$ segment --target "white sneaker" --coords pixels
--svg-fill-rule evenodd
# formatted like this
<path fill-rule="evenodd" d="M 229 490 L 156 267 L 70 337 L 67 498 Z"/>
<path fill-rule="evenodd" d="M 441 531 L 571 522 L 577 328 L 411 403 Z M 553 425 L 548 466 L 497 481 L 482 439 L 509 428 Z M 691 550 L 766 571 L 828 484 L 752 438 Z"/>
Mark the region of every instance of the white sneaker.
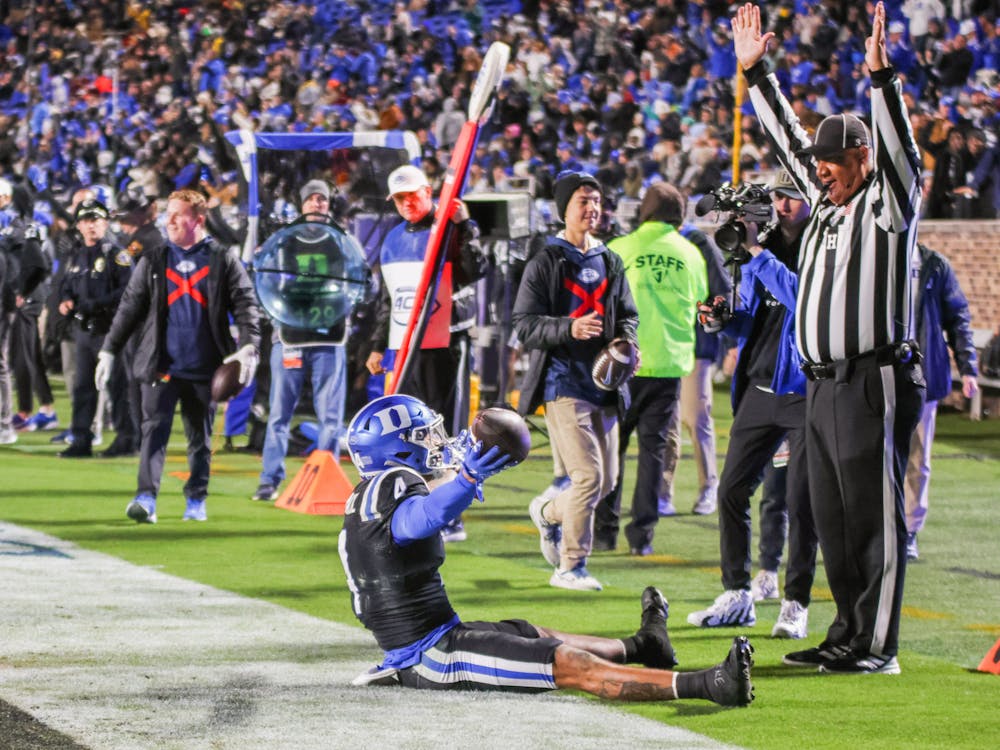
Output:
<path fill-rule="evenodd" d="M 554 498 L 571 485 L 571 479 L 567 476 L 556 478 L 554 478 L 550 484 L 540 495 L 547 500 L 555 499 Z"/>
<path fill-rule="evenodd" d="M 560 561 L 560 550 L 562 533 L 561 525 L 548 522 L 544 517 L 543 510 L 549 501 L 543 494 L 534 498 L 529 505 L 529 514 L 540 535 L 540 547 L 542 555 L 549 565 L 558 568 Z"/>
<path fill-rule="evenodd" d="M 13 428 L 0 430 L 0 445 L 10 445 L 17 442 L 17 433 Z"/>
<path fill-rule="evenodd" d="M 756 621 L 754 602 L 750 590 L 725 590 L 708 609 L 691 613 L 687 618 L 688 623 L 700 627 L 716 627 L 735 626 L 746 627 L 753 626 Z"/>
<path fill-rule="evenodd" d="M 783 599 L 779 616 L 771 634 L 773 638 L 803 639 L 807 637 L 808 633 L 807 629 L 808 609 L 796 601 Z"/>
<path fill-rule="evenodd" d="M 778 586 L 778 575 L 776 571 L 761 570 L 751 583 L 751 591 L 754 602 L 780 598 L 780 594 Z"/>
<path fill-rule="evenodd" d="M 549 582 L 551 586 L 574 590 L 587 590 L 598 591 L 602 590 L 602 586 L 598 580 L 589 574 L 584 564 L 581 563 L 566 572 L 557 568 L 553 573 Z"/>
<path fill-rule="evenodd" d="M 692 510 L 693 514 L 698 515 L 708 515 L 714 513 L 717 507 L 717 498 L 714 492 L 706 492 L 699 497 Z"/>

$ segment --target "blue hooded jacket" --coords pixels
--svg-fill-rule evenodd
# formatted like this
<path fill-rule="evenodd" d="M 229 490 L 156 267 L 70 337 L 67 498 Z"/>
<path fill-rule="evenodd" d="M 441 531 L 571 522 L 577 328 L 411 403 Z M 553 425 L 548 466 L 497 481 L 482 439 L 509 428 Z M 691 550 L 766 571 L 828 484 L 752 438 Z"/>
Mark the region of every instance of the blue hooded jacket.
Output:
<path fill-rule="evenodd" d="M 746 366 L 743 356 L 745 346 L 753 329 L 753 320 L 763 299 L 762 287 L 767 289 L 786 309 L 771 388 L 777 395 L 794 394 L 804 395 L 806 391 L 806 378 L 801 368 L 801 359 L 795 342 L 795 310 L 798 285 L 798 277 L 769 250 L 765 250 L 745 264 L 739 290 L 740 306 L 723 332 L 737 339 L 738 355 L 736 368 L 732 381 L 732 403 L 734 414 L 747 387 Z"/>

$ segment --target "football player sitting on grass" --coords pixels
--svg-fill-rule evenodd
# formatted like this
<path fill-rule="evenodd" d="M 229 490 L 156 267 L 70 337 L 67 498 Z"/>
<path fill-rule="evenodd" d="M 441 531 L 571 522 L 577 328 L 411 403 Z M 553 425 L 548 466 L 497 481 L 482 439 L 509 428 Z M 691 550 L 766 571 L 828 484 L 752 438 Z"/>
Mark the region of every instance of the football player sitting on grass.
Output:
<path fill-rule="evenodd" d="M 578 689 L 607 699 L 642 701 L 700 698 L 726 706 L 746 706 L 754 699 L 750 675 L 752 649 L 746 637 L 736 637 L 725 661 L 709 669 L 684 673 L 671 671 L 677 660 L 666 629 L 668 602 L 654 586 L 643 591 L 640 630 L 620 640 L 564 633 L 516 619 L 497 622 L 462 622 L 448 600 L 439 571 L 445 556 L 440 529 L 482 495 L 482 482 L 514 464 L 510 456 L 463 437 L 453 441 L 445 433 L 442 417 L 415 398 L 397 394 L 376 399 L 360 410 L 348 429 L 348 448 L 362 479 L 347 502 L 339 549 L 357 617 L 371 631 L 386 655 L 382 664 L 356 679 L 355 684 L 393 684 L 426 689 L 458 689 L 539 692 L 559 688 Z"/>

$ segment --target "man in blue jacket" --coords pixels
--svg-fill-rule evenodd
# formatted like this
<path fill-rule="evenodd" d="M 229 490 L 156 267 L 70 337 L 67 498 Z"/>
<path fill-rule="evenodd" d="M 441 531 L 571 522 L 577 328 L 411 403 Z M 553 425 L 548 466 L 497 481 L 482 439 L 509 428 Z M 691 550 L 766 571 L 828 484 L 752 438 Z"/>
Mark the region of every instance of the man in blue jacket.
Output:
<path fill-rule="evenodd" d="M 807 636 L 807 619 L 818 544 L 810 508 L 805 455 L 805 380 L 795 342 L 794 314 L 798 280 L 794 272 L 801 236 L 809 216 L 809 207 L 789 177 L 781 174 L 773 187 L 778 224 L 761 239 L 771 249 L 765 250 L 758 243 L 756 225 L 748 224 L 746 245 L 751 258 L 744 268 L 739 290 L 739 307 L 728 322 L 715 315 L 708 304 L 699 306 L 706 329 L 723 330 L 737 339 L 739 351 L 732 389 L 734 420 L 730 434 L 730 443 L 719 487 L 719 525 L 723 592 L 708 609 L 689 614 L 688 622 L 700 627 L 751 626 L 757 621 L 751 586 L 751 525 L 750 500 L 764 469 L 786 436 L 791 450 L 786 491 L 789 520 L 789 555 L 784 598 L 772 637 L 803 638 Z"/>
<path fill-rule="evenodd" d="M 977 355 L 969 325 L 970 317 L 968 302 L 947 259 L 923 245 L 919 245 L 920 265 L 917 310 L 918 343 L 923 356 L 924 375 L 927 385 L 927 399 L 918 424 L 912 438 L 904 490 L 908 559 L 918 559 L 917 534 L 923 529 L 928 509 L 931 466 L 931 447 L 935 431 L 937 402 L 951 392 L 951 368 L 947 347 L 952 349 L 961 378 L 963 394 L 969 399 L 977 392 Z"/>

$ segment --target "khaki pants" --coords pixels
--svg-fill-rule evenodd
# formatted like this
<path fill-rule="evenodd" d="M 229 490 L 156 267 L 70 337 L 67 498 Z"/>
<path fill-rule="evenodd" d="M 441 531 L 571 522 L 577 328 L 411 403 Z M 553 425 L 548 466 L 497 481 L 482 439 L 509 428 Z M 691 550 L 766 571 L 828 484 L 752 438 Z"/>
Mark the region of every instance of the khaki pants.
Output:
<path fill-rule="evenodd" d="M 553 443 L 558 445 L 558 454 L 572 483 L 545 507 L 546 520 L 562 525 L 561 570 L 568 570 L 586 561 L 592 549 L 594 509 L 603 497 L 613 490 L 618 473 L 618 455 L 619 431 L 616 405 L 600 407 L 579 399 L 561 397 L 545 403 L 546 417 Z"/>

